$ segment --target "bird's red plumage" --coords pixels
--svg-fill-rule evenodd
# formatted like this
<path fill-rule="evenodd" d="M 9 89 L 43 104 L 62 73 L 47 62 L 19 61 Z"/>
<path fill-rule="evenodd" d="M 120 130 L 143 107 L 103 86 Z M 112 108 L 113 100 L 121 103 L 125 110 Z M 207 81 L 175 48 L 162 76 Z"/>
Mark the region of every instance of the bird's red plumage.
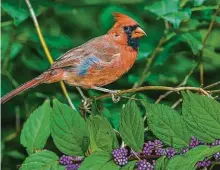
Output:
<path fill-rule="evenodd" d="M 33 82 L 37 85 L 41 83 L 51 83 L 63 80 L 67 83 L 74 86 L 80 86 L 84 88 L 91 88 L 95 86 L 100 87 L 108 84 L 113 82 L 119 78 L 131 68 L 134 63 L 138 53 L 138 48 L 134 48 L 128 45 L 128 37 L 132 38 L 130 33 L 126 33 L 124 29 L 125 26 L 134 27 L 134 28 L 139 27 L 137 22 L 131 18 L 123 14 L 117 13 L 114 14 L 116 22 L 112 28 L 110 29 L 108 33 L 102 36 L 95 38 L 80 46 L 72 49 L 63 55 L 46 71 L 42 75 L 29 82 Z M 21 90 L 15 90 L 3 97 L 1 102 L 3 103 L 14 96 L 23 91 L 33 86 L 33 84 L 29 83 L 29 87 L 27 83 L 22 86 L 18 88 Z"/>

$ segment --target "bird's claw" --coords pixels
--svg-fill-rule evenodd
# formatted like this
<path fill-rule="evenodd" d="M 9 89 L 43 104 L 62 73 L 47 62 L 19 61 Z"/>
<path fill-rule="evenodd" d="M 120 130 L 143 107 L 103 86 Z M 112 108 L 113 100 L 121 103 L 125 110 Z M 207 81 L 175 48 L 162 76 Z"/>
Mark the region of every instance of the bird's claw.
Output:
<path fill-rule="evenodd" d="M 80 109 L 81 109 L 89 113 L 91 112 L 92 100 L 88 98 L 84 98 L 86 99 L 83 99 L 81 105 L 80 104 Z"/>
<path fill-rule="evenodd" d="M 116 95 L 116 93 L 117 93 L 121 90 L 116 90 L 111 93 L 112 97 L 112 101 L 115 103 L 119 102 L 121 98 L 121 97 Z"/>

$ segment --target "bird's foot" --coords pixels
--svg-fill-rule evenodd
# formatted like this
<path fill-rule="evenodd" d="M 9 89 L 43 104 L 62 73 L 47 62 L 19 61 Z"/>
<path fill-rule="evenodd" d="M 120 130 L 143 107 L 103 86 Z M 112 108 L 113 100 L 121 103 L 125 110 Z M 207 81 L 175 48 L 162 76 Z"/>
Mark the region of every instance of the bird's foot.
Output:
<path fill-rule="evenodd" d="M 119 95 L 118 97 L 116 93 L 120 92 L 120 90 L 111 90 L 110 93 L 112 97 L 112 101 L 115 103 L 119 102 L 121 98 Z"/>
<path fill-rule="evenodd" d="M 82 103 L 80 105 L 80 109 L 85 111 L 89 113 L 91 113 L 92 104 L 92 100 L 88 98 L 84 98 L 82 101 Z"/>

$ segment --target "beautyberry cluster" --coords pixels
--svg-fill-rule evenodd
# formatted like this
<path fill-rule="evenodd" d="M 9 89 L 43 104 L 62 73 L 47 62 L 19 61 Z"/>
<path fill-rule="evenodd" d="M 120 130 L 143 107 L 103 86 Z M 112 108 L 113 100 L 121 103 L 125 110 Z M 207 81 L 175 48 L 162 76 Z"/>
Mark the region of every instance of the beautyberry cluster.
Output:
<path fill-rule="evenodd" d="M 214 159 L 218 161 L 220 161 L 220 152 L 217 152 L 217 153 L 213 155 Z M 216 146 L 220 145 L 220 140 L 216 140 L 216 141 L 212 143 L 212 146 Z"/>
<path fill-rule="evenodd" d="M 160 155 L 159 156 L 164 154 L 164 149 L 162 147 L 162 142 L 159 140 L 155 140 L 154 142 L 150 141 L 148 141 L 148 142 L 144 144 L 143 150 L 142 150 L 145 155 L 152 155 L 153 151 L 154 151 L 156 155 Z"/>
<path fill-rule="evenodd" d="M 154 147 L 154 142 L 148 141 L 148 142 L 144 144 L 143 150 L 142 150 L 145 155 L 151 155 L 153 151 Z"/>
<path fill-rule="evenodd" d="M 137 169 L 138 170 L 153 170 L 154 168 L 154 166 L 144 159 L 136 163 Z"/>
<path fill-rule="evenodd" d="M 78 170 L 80 166 L 80 164 L 83 159 L 83 157 L 76 156 L 72 156 L 62 155 L 60 158 L 59 162 L 61 163 L 59 164 L 65 165 L 65 169 L 68 170 Z M 74 161 L 78 161 L 80 163 L 74 163 Z"/>
<path fill-rule="evenodd" d="M 60 158 L 59 163 L 60 161 L 60 164 L 64 165 L 68 165 L 73 163 L 72 160 L 73 162 L 73 157 L 72 156 L 62 155 Z"/>
<path fill-rule="evenodd" d="M 201 144 L 201 142 L 194 136 L 192 136 L 190 142 L 189 147 L 192 148 L 193 148 Z"/>
<path fill-rule="evenodd" d="M 66 165 L 66 170 L 78 170 L 80 166 L 80 164 L 78 163 L 74 164 L 72 164 Z"/>
<path fill-rule="evenodd" d="M 167 149 L 166 147 L 165 153 L 167 157 L 168 158 L 169 158 L 173 157 L 176 153 L 175 149 L 170 147 L 168 147 Z"/>
<path fill-rule="evenodd" d="M 128 162 L 128 150 L 125 148 L 117 148 L 119 149 L 115 149 L 112 153 L 114 160 L 114 161 L 117 165 L 122 166 L 126 165 Z"/>
<path fill-rule="evenodd" d="M 198 168 L 202 168 L 209 167 L 211 165 L 211 161 L 207 159 L 204 159 L 206 160 L 200 161 L 198 162 L 197 165 Z"/>

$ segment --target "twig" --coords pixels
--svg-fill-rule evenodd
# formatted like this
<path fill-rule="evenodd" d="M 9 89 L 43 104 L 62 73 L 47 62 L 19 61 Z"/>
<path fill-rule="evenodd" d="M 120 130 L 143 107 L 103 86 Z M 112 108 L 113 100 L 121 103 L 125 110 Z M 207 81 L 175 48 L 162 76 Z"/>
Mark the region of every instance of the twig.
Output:
<path fill-rule="evenodd" d="M 202 55 L 204 49 L 206 45 L 206 43 L 213 27 L 216 19 L 216 17 L 220 9 L 220 5 L 218 5 L 217 9 L 214 15 L 213 16 L 212 20 L 209 25 L 208 30 L 204 39 L 202 42 L 202 47 L 199 53 L 200 59 L 200 83 L 202 87 L 204 83 L 204 67 Z"/>
<path fill-rule="evenodd" d="M 148 155 L 150 156 L 146 155 L 140 155 L 139 157 L 141 160 L 146 159 L 156 159 L 160 157 L 161 156 L 155 155 Z M 134 156 L 130 157 L 129 158 L 128 160 L 130 160 L 128 161 L 135 160 L 139 159 Z"/>
<path fill-rule="evenodd" d="M 207 96 L 209 96 L 209 93 L 203 89 L 199 87 L 176 87 L 160 86 L 145 86 L 141 87 L 135 88 L 119 91 L 118 93 L 115 93 L 115 95 L 121 95 L 127 93 L 131 93 L 141 91 L 155 90 L 168 91 L 178 92 L 180 91 L 187 90 L 196 91 L 201 93 Z M 104 94 L 106 95 L 99 96 L 94 99 L 97 100 L 98 100 L 106 98 L 109 98 L 113 95 L 109 94 Z"/>
<path fill-rule="evenodd" d="M 140 87 L 144 82 L 146 78 L 149 74 L 148 75 L 150 67 L 154 59 L 160 50 L 160 49 L 162 45 L 165 41 L 165 37 L 162 37 L 159 42 L 157 46 L 154 51 L 153 51 L 151 55 L 148 59 L 144 70 L 140 79 L 137 83 L 135 83 L 133 87 L 136 88 L 136 87 Z"/>
<path fill-rule="evenodd" d="M 218 90 L 212 90 L 206 92 L 210 93 L 220 93 L 220 89 Z"/>
<path fill-rule="evenodd" d="M 135 158 L 136 159 L 140 161 L 141 161 L 141 158 L 137 155 L 133 149 L 131 149 L 132 153 L 134 154 Z"/>
<path fill-rule="evenodd" d="M 170 107 L 174 109 L 175 108 L 184 100 L 182 98 L 178 100 Z"/>
<path fill-rule="evenodd" d="M 203 88 L 205 89 L 209 89 L 216 86 L 220 85 L 220 81 L 217 82 L 212 84 L 211 84 Z"/>
<path fill-rule="evenodd" d="M 176 87 L 180 87 L 186 85 L 187 82 L 189 78 L 192 74 L 197 66 L 193 67 L 190 71 L 185 77 L 184 80 Z M 173 91 L 169 91 L 164 94 L 159 96 L 159 97 L 156 101 L 155 103 L 157 104 L 158 103 L 163 99 L 167 97 L 169 94 L 173 93 Z"/>
<path fill-rule="evenodd" d="M 54 62 L 49 50 L 47 46 L 43 36 L 38 22 L 34 11 L 29 0 L 25 0 L 29 10 L 34 23 L 36 29 L 41 43 L 47 58 L 50 64 L 52 64 Z M 70 106 L 75 110 L 76 110 L 75 106 L 72 104 L 74 103 L 72 103 L 66 88 L 64 83 L 63 82 L 62 80 L 60 83 L 60 84 L 64 94 L 67 99 Z"/>

